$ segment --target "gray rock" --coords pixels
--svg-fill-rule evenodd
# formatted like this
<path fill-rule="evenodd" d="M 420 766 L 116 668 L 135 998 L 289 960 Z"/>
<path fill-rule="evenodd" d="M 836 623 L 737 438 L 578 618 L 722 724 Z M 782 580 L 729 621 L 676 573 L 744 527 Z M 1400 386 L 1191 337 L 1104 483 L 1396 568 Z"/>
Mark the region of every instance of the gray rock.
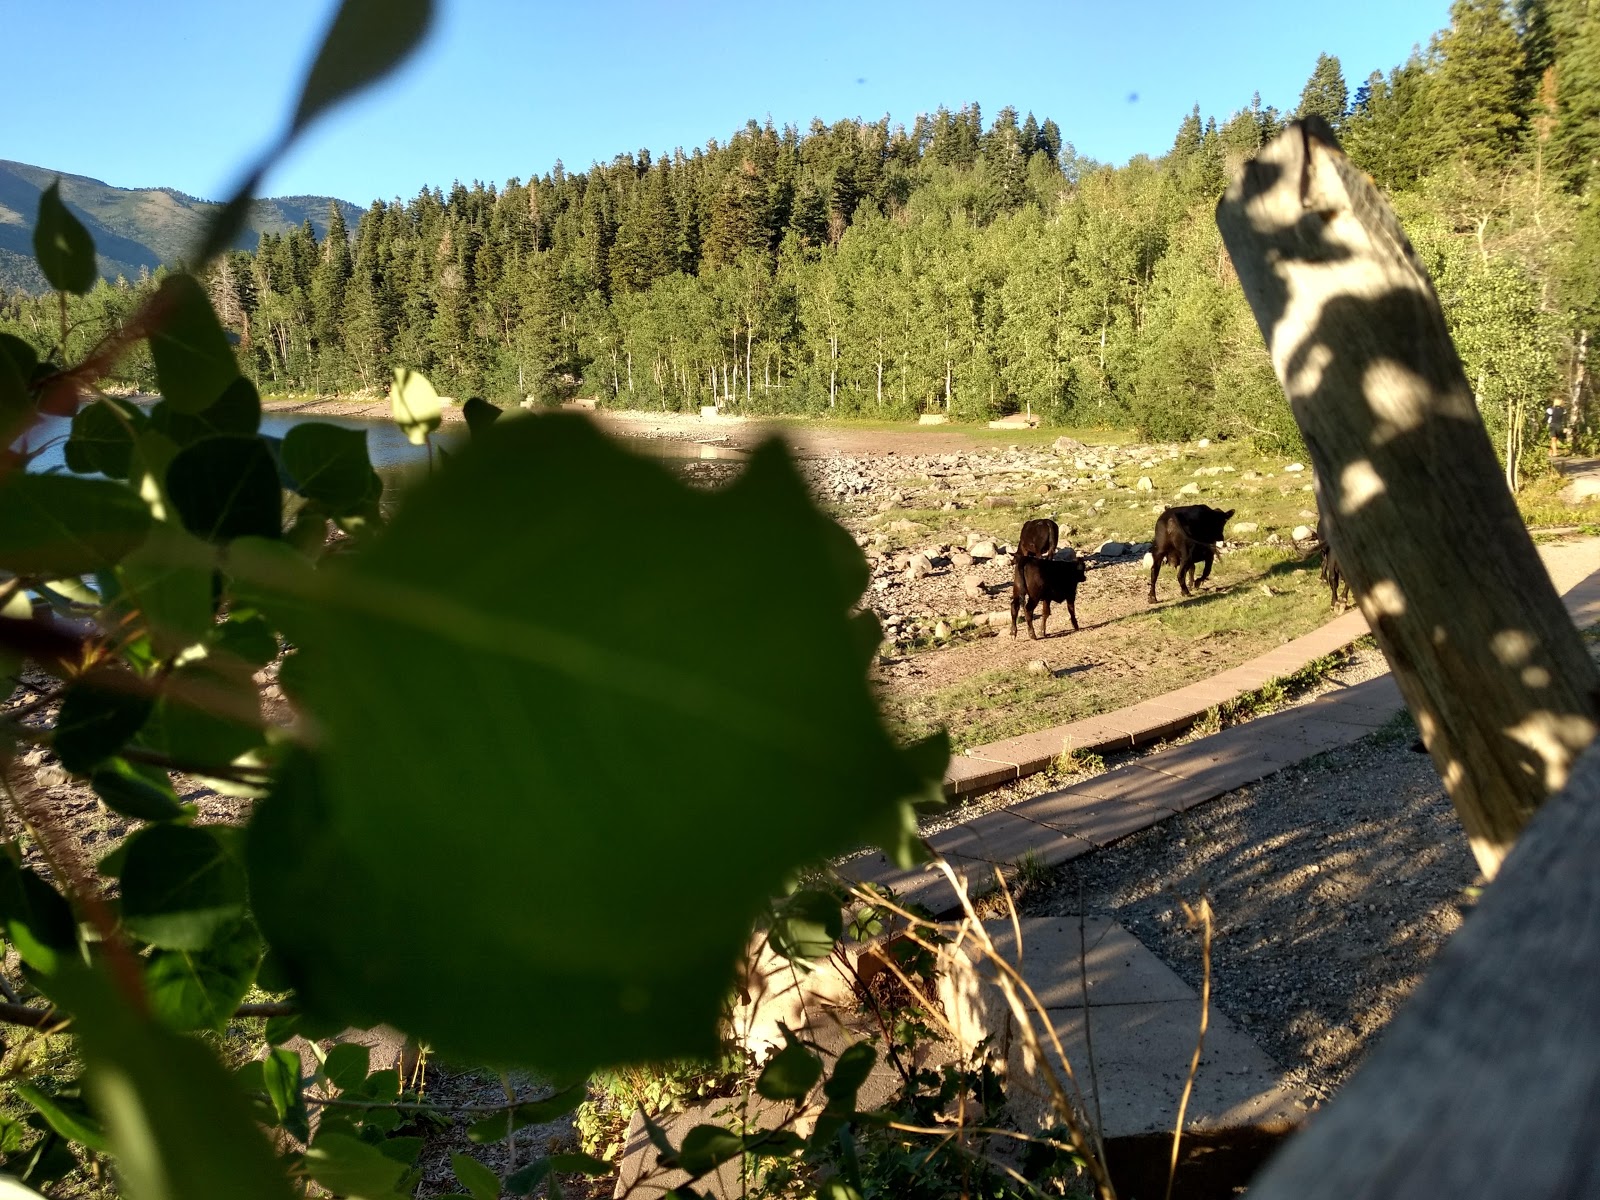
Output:
<path fill-rule="evenodd" d="M 1029 673 L 1035 675 L 1044 675 L 1050 673 L 1050 667 L 1043 659 L 1028 661 L 1026 668 Z"/>
<path fill-rule="evenodd" d="M 933 635 L 936 640 L 944 641 L 949 639 L 952 635 L 952 631 L 950 626 L 945 620 L 940 620 L 935 624 Z"/>
<path fill-rule="evenodd" d="M 951 553 L 949 557 L 951 565 L 956 569 L 965 570 L 969 568 L 973 565 L 974 560 L 970 554 L 965 551 L 958 550 Z"/>
<path fill-rule="evenodd" d="M 909 533 L 918 531 L 920 527 L 916 522 L 909 519 L 902 518 L 889 523 L 886 527 L 891 532 Z"/>
<path fill-rule="evenodd" d="M 1311 537 L 1313 530 L 1309 527 L 1305 525 L 1297 525 L 1291 532 L 1292 539 L 1296 541 L 1303 541 Z"/>
<path fill-rule="evenodd" d="M 1143 492 L 1149 492 L 1154 490 L 1154 485 L 1152 479 L 1147 476 L 1142 476 L 1137 480 L 1136 489 Z"/>
<path fill-rule="evenodd" d="M 1178 489 L 1178 495 L 1198 495 L 1200 491 L 1198 484 L 1191 482 L 1184 485 Z"/>
<path fill-rule="evenodd" d="M 1247 522 L 1237 522 L 1232 527 L 1232 532 L 1239 534 L 1251 533 L 1256 532 L 1259 528 L 1258 523 L 1246 521 Z"/>
<path fill-rule="evenodd" d="M 998 553 L 995 543 L 991 540 L 982 540 L 970 545 L 968 552 L 974 560 L 988 560 L 996 558 Z"/>
<path fill-rule="evenodd" d="M 963 592 L 972 599 L 981 599 L 988 593 L 980 577 L 972 574 L 963 576 L 962 583 Z"/>
<path fill-rule="evenodd" d="M 1006 508 L 1013 507 L 1015 502 L 1012 497 L 991 495 L 983 498 L 981 506 L 987 509 Z"/>
<path fill-rule="evenodd" d="M 1129 549 L 1128 543 L 1117 541 L 1107 541 L 1102 543 L 1097 552 L 1102 557 L 1120 557 L 1128 553 Z"/>
<path fill-rule="evenodd" d="M 1283 470 L 1288 473 L 1297 473 L 1305 470 L 1304 465 L 1298 462 L 1293 462 L 1286 465 Z"/>

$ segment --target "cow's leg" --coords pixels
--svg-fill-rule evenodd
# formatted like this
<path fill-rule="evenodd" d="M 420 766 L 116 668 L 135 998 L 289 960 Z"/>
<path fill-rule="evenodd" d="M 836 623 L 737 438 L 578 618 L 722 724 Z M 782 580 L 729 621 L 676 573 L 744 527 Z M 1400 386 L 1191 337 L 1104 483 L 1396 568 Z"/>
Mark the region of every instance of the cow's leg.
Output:
<path fill-rule="evenodd" d="M 1031 640 L 1037 640 L 1038 636 L 1034 628 L 1033 618 L 1034 610 L 1037 601 L 1034 597 L 1029 597 L 1026 606 L 1026 620 Z"/>
<path fill-rule="evenodd" d="M 1206 548 L 1201 556 L 1204 562 L 1204 569 L 1200 577 L 1199 583 L 1203 584 L 1208 580 L 1212 570 L 1215 553 L 1214 549 L 1210 548 Z"/>
<path fill-rule="evenodd" d="M 1017 635 L 1017 623 L 1019 611 L 1022 606 L 1022 596 L 1018 592 L 1014 591 L 1011 603 L 1011 635 L 1014 639 Z"/>
<path fill-rule="evenodd" d="M 1079 625 L 1075 610 L 1075 597 L 1069 597 L 1067 600 L 1067 605 L 1072 626 L 1075 631 L 1079 629 Z"/>
<path fill-rule="evenodd" d="M 1181 560 L 1178 571 L 1178 578 L 1181 594 L 1185 597 L 1191 596 L 1188 580 L 1192 580 L 1194 569 L 1194 560 L 1191 554 L 1186 553 Z"/>
<path fill-rule="evenodd" d="M 1051 600 L 1047 598 L 1043 601 L 1043 615 L 1041 625 L 1041 632 L 1043 636 L 1048 636 L 1047 632 L 1048 622 L 1051 612 Z"/>
<path fill-rule="evenodd" d="M 1156 583 L 1163 561 L 1164 556 L 1155 556 L 1153 562 L 1151 573 L 1148 601 L 1152 603 L 1157 602 Z"/>

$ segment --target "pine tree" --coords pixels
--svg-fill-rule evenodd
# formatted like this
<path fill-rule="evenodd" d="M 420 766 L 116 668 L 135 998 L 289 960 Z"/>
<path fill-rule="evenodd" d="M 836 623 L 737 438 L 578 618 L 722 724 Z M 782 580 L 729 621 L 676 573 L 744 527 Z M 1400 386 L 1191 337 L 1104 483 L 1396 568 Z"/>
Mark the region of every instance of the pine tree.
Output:
<path fill-rule="evenodd" d="M 1324 53 L 1319 55 L 1316 65 L 1302 92 L 1295 114 L 1296 118 L 1311 115 L 1320 116 L 1337 133 L 1342 127 L 1348 106 L 1348 92 L 1339 59 Z"/>
<path fill-rule="evenodd" d="M 1549 12 L 1552 78 L 1549 82 L 1554 121 L 1550 139 L 1551 164 L 1573 190 L 1581 190 L 1600 166 L 1600 5 L 1590 0 L 1552 0 Z"/>
<path fill-rule="evenodd" d="M 1429 84 L 1430 109 L 1427 127 L 1427 153 L 1429 160 L 1460 159 L 1479 170 L 1502 168 L 1516 148 L 1528 106 L 1525 54 L 1503 0 L 1455 0 L 1451 9 L 1451 26 L 1435 40 L 1438 65 Z"/>
<path fill-rule="evenodd" d="M 1203 127 L 1198 102 L 1190 113 L 1182 120 L 1170 154 L 1171 159 L 1179 162 L 1199 153 L 1202 147 Z"/>

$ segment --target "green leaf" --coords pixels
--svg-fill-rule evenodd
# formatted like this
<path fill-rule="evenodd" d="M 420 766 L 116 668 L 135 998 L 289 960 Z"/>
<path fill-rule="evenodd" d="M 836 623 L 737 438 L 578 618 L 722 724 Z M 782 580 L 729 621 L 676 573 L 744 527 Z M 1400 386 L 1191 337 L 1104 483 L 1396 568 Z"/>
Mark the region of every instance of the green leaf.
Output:
<path fill-rule="evenodd" d="M 222 1032 L 254 982 L 261 953 L 260 939 L 250 923 L 242 922 L 219 933 L 206 948 L 198 951 L 156 950 L 149 958 L 144 975 L 152 1014 L 168 1027 L 179 1031 L 202 1030 Z"/>
<path fill-rule="evenodd" d="M 107 807 L 120 814 L 136 820 L 152 822 L 178 820 L 188 815 L 189 810 L 180 803 L 166 773 L 158 768 L 132 764 L 120 758 L 112 758 L 94 769 L 89 778 L 91 787 Z"/>
<path fill-rule="evenodd" d="M 353 1200 L 394 1200 L 394 1191 L 406 1171 L 406 1167 L 370 1145 L 344 1134 L 321 1134 L 304 1156 L 306 1171 L 313 1180 L 336 1195 Z"/>
<path fill-rule="evenodd" d="M 275 537 L 282 532 L 282 494 L 277 465 L 267 444 L 260 436 L 220 435 L 200 440 L 180 450 L 166 469 L 166 489 L 186 528 L 200 538 L 220 542 L 246 536 Z"/>
<path fill-rule="evenodd" d="M 849 605 L 834 556 L 838 528 L 818 512 L 782 446 L 766 445 L 727 489 L 695 491 L 658 463 L 624 452 L 582 418 L 560 415 L 498 422 L 410 495 L 391 525 L 359 555 L 339 556 L 315 570 L 250 545 L 230 563 L 252 598 L 297 647 L 292 693 L 323 735 L 316 758 L 297 754 L 251 819 L 252 895 L 262 926 L 311 1008 L 363 1027 L 387 1019 L 451 1056 L 560 1069 L 715 1052 L 717 1012 L 754 917 L 795 868 L 877 837 L 900 838 L 904 798 L 930 781 L 885 732 L 866 678 L 867 659 L 848 631 Z M 741 594 L 749 567 L 736 556 L 685 560 L 685 541 L 726 546 L 781 543 L 761 608 L 732 605 L 707 627 L 707 597 Z M 626 605 L 574 604 L 570 581 L 614 575 L 617 559 L 595 528 L 630 528 Z M 417 905 L 410 861 L 421 844 L 446 860 L 473 863 L 446 906 Z M 528 907 L 527 878 L 539 879 L 540 920 L 508 920 Z M 303 902 L 314 891 L 342 920 L 326 921 Z M 440 704 L 470 678 L 474 705 Z M 663 870 L 662 862 L 715 863 L 715 869 Z M 593 863 L 607 863 L 608 886 L 594 887 Z M 450 755 L 418 755 L 423 735 Z M 425 957 L 432 987 L 413 986 Z M 627 756 L 615 752 L 621 729 L 633 740 Z"/>
<path fill-rule="evenodd" d="M 59 178 L 41 193 L 33 238 L 35 258 L 49 283 L 57 290 L 82 295 L 92 288 L 98 276 L 93 239 L 81 222 L 69 211 L 60 197 Z"/>
<path fill-rule="evenodd" d="M 500 1193 L 500 1181 L 498 1176 L 487 1167 L 470 1156 L 462 1153 L 452 1153 L 451 1158 L 452 1169 L 457 1179 L 471 1194 L 474 1200 L 498 1200 Z"/>
<path fill-rule="evenodd" d="M 420 1137 L 389 1137 L 377 1143 L 377 1147 L 384 1155 L 409 1166 L 414 1164 L 425 1144 L 425 1140 Z"/>
<path fill-rule="evenodd" d="M 279 1120 L 287 1123 L 304 1110 L 303 1088 L 304 1082 L 301 1073 L 301 1059 L 296 1051 L 284 1048 L 274 1048 L 262 1059 L 263 1080 L 268 1097 Z"/>
<path fill-rule="evenodd" d="M 711 1124 L 700 1124 L 691 1129 L 673 1157 L 674 1164 L 696 1178 L 741 1155 L 745 1147 L 745 1138 L 731 1131 Z"/>
<path fill-rule="evenodd" d="M 340 1093 L 357 1087 L 366 1081 L 370 1068 L 370 1051 L 367 1046 L 355 1043 L 341 1043 L 331 1048 L 327 1053 L 321 1072 Z"/>
<path fill-rule="evenodd" d="M 761 1096 L 776 1101 L 803 1100 L 822 1076 L 823 1066 L 820 1056 L 800 1042 L 785 1028 L 783 1032 L 787 1044 L 770 1059 L 758 1076 L 755 1086 Z"/>
<path fill-rule="evenodd" d="M 28 382 L 27 370 L 6 350 L 5 345 L 0 345 L 0 448 L 10 447 L 36 416 Z M 10 335 L 0 335 L 9 342 L 21 342 Z"/>
<path fill-rule="evenodd" d="M 226 386 L 218 398 L 202 411 L 195 413 L 181 411 L 164 399 L 151 409 L 149 420 L 151 428 L 170 438 L 177 447 L 186 446 L 207 437 L 219 435 L 253 435 L 259 431 L 261 404 L 255 385 L 243 377 L 238 377 Z"/>
<path fill-rule="evenodd" d="M 255 790 L 227 779 L 228 768 L 241 758 L 264 747 L 264 735 L 260 726 L 260 698 L 247 667 L 236 671 L 216 655 L 186 665 L 166 675 L 164 690 L 138 739 L 142 745 L 184 765 L 189 772 L 207 778 L 210 785 L 225 794 L 253 795 Z"/>
<path fill-rule="evenodd" d="M 527 1102 L 496 1113 L 470 1126 L 468 1132 L 468 1139 L 476 1144 L 488 1144 L 502 1140 L 515 1131 L 528 1126 L 547 1123 L 575 1110 L 587 1097 L 586 1084 L 580 1081 L 562 1089 L 542 1100 Z"/>
<path fill-rule="evenodd" d="M 202 641 L 214 626 L 213 578 L 215 550 L 175 524 L 162 522 L 153 526 L 145 542 L 122 560 L 116 569 L 115 580 L 120 590 L 112 602 L 114 614 L 148 633 L 158 654 L 164 658 Z"/>
<path fill-rule="evenodd" d="M 354 514 L 368 505 L 374 473 L 369 460 L 364 430 L 343 428 L 326 423 L 306 422 L 292 427 L 284 436 L 281 454 L 282 465 L 293 480 L 293 490 L 317 503 L 329 514 L 339 516 Z"/>
<path fill-rule="evenodd" d="M 104 1126 L 117 1169 L 118 1195 L 128 1200 L 292 1200 L 283 1169 L 254 1122 L 249 1103 L 229 1075 L 202 1044 L 141 1019 L 103 978 L 82 968 L 51 981 L 60 1001 L 75 1014 L 74 1029 L 85 1065 L 85 1081 L 94 1110 Z"/>
<path fill-rule="evenodd" d="M 296 135 L 325 110 L 387 75 L 417 47 L 430 27 L 434 8 L 430 0 L 343 0 L 302 88 L 289 135 Z"/>
<path fill-rule="evenodd" d="M 5 937 L 29 966 L 46 974 L 54 974 L 68 958 L 76 957 L 78 950 L 78 925 L 66 900 L 28 867 L 19 867 L 11 859 L 0 856 L 0 925 L 5 926 Z"/>
<path fill-rule="evenodd" d="M 390 394 L 393 418 L 412 444 L 424 445 L 429 434 L 441 424 L 441 404 L 433 386 L 422 373 L 403 368 L 395 368 Z"/>
<path fill-rule="evenodd" d="M 200 413 L 211 407 L 240 376 L 231 348 L 203 287 L 192 276 L 180 273 L 167 276 L 161 283 L 154 301 L 159 316 L 157 328 L 148 337 L 162 399 L 178 413 Z"/>
<path fill-rule="evenodd" d="M 265 666 L 275 660 L 280 650 L 279 640 L 268 622 L 259 615 L 244 617 L 236 613 L 218 627 L 214 646 L 219 651 L 228 654 L 253 667 Z"/>
<path fill-rule="evenodd" d="M 80 1102 L 49 1095 L 27 1081 L 18 1081 L 13 1086 L 14 1093 L 39 1112 L 51 1129 L 66 1139 L 103 1154 L 108 1148 L 103 1129 Z"/>
<path fill-rule="evenodd" d="M 72 421 L 70 436 L 64 448 L 65 463 L 71 471 L 87 474 L 98 473 L 121 481 L 128 476 L 135 437 L 147 423 L 145 415 L 133 405 L 110 397 L 102 397 L 80 409 Z"/>
<path fill-rule="evenodd" d="M 25 381 L 30 380 L 38 364 L 37 353 L 28 342 L 14 334 L 0 332 L 0 359 L 8 360 L 21 378 Z"/>
<path fill-rule="evenodd" d="M 227 827 L 156 825 L 133 834 L 121 875 L 123 920 L 130 932 L 145 941 L 165 949 L 202 950 L 218 931 L 243 915 L 246 897 L 245 873 L 232 847 L 233 838 L 223 836 Z"/>
<path fill-rule="evenodd" d="M 769 942 L 775 952 L 792 961 L 815 961 L 829 954 L 843 933 L 843 914 L 839 900 L 831 894 L 815 890 L 802 890 L 789 897 L 769 933 Z"/>
<path fill-rule="evenodd" d="M 142 691 L 142 683 L 128 671 L 100 668 L 77 678 L 68 687 L 51 741 L 52 748 L 64 768 L 76 774 L 84 774 L 115 753 L 144 726 L 152 710 L 152 699 Z"/>
<path fill-rule="evenodd" d="M 11 471 L 0 482 L 0 567 L 13 573 L 49 579 L 81 575 L 114 565 L 144 540 L 151 523 L 151 513 L 145 502 L 129 488 L 107 480 Z"/>
<path fill-rule="evenodd" d="M 476 436 L 500 418 L 502 410 L 479 397 L 469 397 L 463 407 L 463 413 L 471 435 Z"/>
<path fill-rule="evenodd" d="M 877 1052 L 869 1041 L 853 1043 L 838 1055 L 832 1073 L 824 1084 L 823 1091 L 827 1101 L 827 1109 L 831 1112 L 846 1112 L 855 1109 L 857 1093 L 870 1074 L 877 1060 Z"/>

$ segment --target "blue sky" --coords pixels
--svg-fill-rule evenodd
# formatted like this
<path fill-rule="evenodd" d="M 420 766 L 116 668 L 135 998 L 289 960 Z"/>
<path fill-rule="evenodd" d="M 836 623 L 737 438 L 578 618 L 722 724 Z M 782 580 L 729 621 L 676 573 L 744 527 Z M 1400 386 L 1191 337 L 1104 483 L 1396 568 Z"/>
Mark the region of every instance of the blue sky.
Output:
<path fill-rule="evenodd" d="M 545 173 L 558 157 L 572 170 L 644 146 L 657 153 L 724 139 L 750 116 L 806 126 L 811 118 L 890 117 L 909 125 L 917 113 L 978 100 L 988 121 L 1005 104 L 1054 118 L 1081 153 L 1110 163 L 1168 148 L 1180 118 L 1194 103 L 1223 119 L 1259 89 L 1265 103 L 1292 108 L 1320 50 L 1339 55 L 1352 91 L 1371 70 L 1392 68 L 1448 21 L 1448 0 L 1350 0 L 1322 12 L 1308 6 L 1286 19 L 1282 3 L 1248 0 L 1224 6 L 1167 0 L 1130 4 L 1064 2 L 875 4 L 861 0 L 781 4 L 752 0 L 691 4 L 644 0 L 554 4 L 508 0 L 442 0 L 433 38 L 400 74 L 315 127 L 266 182 L 265 194 L 333 194 L 362 205 L 436 184 Z M 313 47 L 334 8 L 331 0 L 278 0 L 267 6 L 219 4 L 212 0 L 27 0 L 7 10 L 9 118 L 0 128 L 0 155 L 129 186 L 169 186 L 212 199 L 223 195 L 249 156 L 283 125 Z"/>

